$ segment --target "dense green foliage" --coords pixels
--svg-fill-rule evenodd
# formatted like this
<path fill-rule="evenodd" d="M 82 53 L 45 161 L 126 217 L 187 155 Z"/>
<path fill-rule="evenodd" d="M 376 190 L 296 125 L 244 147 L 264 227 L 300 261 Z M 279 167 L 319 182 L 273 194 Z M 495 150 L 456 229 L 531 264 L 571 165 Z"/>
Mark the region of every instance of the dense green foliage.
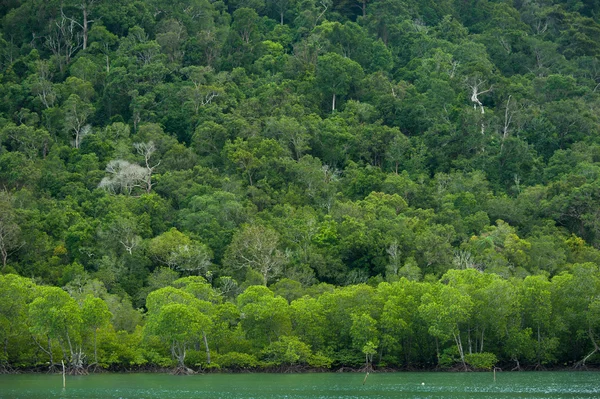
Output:
<path fill-rule="evenodd" d="M 493 367 L 496 363 L 533 366 L 597 363 L 600 340 L 600 19 L 600 3 L 567 1 L 297 0 L 10 0 L 0 4 L 0 327 L 2 369 L 68 362 L 74 373 L 92 367 L 132 368 L 146 365 L 237 369 L 291 366 Z"/>

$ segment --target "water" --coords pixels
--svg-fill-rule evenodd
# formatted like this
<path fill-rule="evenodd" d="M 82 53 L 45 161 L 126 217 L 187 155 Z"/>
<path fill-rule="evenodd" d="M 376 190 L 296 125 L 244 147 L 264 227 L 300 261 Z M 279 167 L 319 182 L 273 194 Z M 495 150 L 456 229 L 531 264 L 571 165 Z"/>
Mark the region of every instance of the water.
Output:
<path fill-rule="evenodd" d="M 0 399 L 13 399 L 83 398 L 90 399 L 190 399 L 194 398 L 211 399 L 354 399 L 358 398 L 381 399 L 393 398 L 400 399 L 510 399 L 521 398 L 544 399 L 600 399 L 600 373 L 590 372 L 505 372 L 497 374 L 497 382 L 493 381 L 493 373 L 371 373 L 363 386 L 364 374 L 353 373 L 299 374 L 217 374 L 186 376 L 176 376 L 161 374 L 99 374 L 75 377 L 67 376 L 67 389 L 62 390 L 62 376 L 33 374 L 15 375 L 0 375 Z"/>

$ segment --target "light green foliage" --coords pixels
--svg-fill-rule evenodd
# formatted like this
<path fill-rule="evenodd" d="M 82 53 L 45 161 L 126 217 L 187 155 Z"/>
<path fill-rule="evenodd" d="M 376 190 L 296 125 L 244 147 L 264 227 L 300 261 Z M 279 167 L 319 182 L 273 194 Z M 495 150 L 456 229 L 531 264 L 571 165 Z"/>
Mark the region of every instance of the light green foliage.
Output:
<path fill-rule="evenodd" d="M 199 343 L 201 338 L 211 328 L 212 322 L 208 314 L 211 309 L 210 303 L 198 299 L 189 293 L 173 287 L 167 287 L 151 293 L 147 298 L 148 320 L 144 330 L 145 336 L 151 340 L 153 336 L 158 337 L 170 350 L 170 355 L 177 360 L 178 368 L 186 370 L 185 361 L 186 353 L 195 343 Z"/>
<path fill-rule="evenodd" d="M 239 309 L 242 316 L 241 325 L 248 337 L 259 345 L 259 349 L 282 336 L 288 335 L 291 330 L 291 322 L 288 302 L 283 297 L 277 297 L 268 288 L 260 286 L 251 286 L 238 296 L 237 303 Z"/>
<path fill-rule="evenodd" d="M 474 353 L 465 355 L 465 362 L 475 369 L 491 370 L 494 367 L 498 360 L 494 354 L 485 352 L 486 353 Z"/>
<path fill-rule="evenodd" d="M 270 344 L 264 351 L 264 357 L 266 361 L 272 362 L 277 365 L 285 364 L 286 365 L 307 364 L 311 356 L 311 352 L 309 346 L 299 340 L 299 339 L 295 337 L 281 336 L 279 340 Z"/>
<path fill-rule="evenodd" d="M 32 289 L 33 285 L 32 281 L 13 274 L 0 275 L 0 303 L 3 303 L 0 307 L 0 338 L 5 345 L 0 362 L 5 365 L 14 362 L 21 357 L 19 353 L 13 349 L 21 345 L 21 340 L 27 333 L 28 304 L 32 298 Z"/>
<path fill-rule="evenodd" d="M 204 245 L 194 241 L 183 233 L 179 232 L 176 228 L 172 229 L 152 239 L 149 248 L 150 255 L 154 257 L 159 263 L 163 264 L 172 269 L 191 274 L 206 274 L 211 263 L 211 254 L 208 248 Z"/>
<path fill-rule="evenodd" d="M 53 365 L 52 342 L 58 343 L 62 349 L 63 355 L 69 363 L 74 372 L 80 372 L 83 367 L 84 357 L 82 342 L 83 315 L 81 309 L 75 300 L 68 293 L 57 287 L 37 287 L 36 297 L 29 306 L 29 316 L 30 330 L 35 340 L 41 343 L 40 348 L 49 356 L 51 368 Z"/>

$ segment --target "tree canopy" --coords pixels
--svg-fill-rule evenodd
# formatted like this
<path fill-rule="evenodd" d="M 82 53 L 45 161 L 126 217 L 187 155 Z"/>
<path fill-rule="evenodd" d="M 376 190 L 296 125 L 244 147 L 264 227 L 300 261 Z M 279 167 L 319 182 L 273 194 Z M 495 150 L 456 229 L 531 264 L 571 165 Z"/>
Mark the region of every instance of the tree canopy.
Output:
<path fill-rule="evenodd" d="M 54 367 L 63 360 L 74 374 L 93 370 L 174 366 L 179 372 L 202 369 L 427 367 L 488 369 L 498 364 L 533 368 L 600 363 L 600 292 L 600 3 L 552 0 L 547 2 L 391 0 L 347 1 L 20 0 L 0 3 L 0 370 Z"/>

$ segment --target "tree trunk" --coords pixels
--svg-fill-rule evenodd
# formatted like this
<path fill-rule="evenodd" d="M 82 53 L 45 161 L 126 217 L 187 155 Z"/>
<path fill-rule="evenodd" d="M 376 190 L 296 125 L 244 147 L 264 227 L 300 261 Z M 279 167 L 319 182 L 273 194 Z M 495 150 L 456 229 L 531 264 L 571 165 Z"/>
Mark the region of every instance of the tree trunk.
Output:
<path fill-rule="evenodd" d="M 8 254 L 7 250 L 4 245 L 0 245 L 0 252 L 2 259 L 2 264 L 3 266 L 2 271 L 4 272 L 5 269 L 7 264 L 7 260 Z"/>
<path fill-rule="evenodd" d="M 334 92 L 332 100 L 332 114 L 335 110 L 336 100 L 336 95 Z"/>
<path fill-rule="evenodd" d="M 460 336 L 460 333 L 453 333 L 456 344 L 458 349 L 461 362 L 465 370 L 467 369 L 466 363 L 465 361 L 464 352 Z"/>
<path fill-rule="evenodd" d="M 54 363 L 50 337 L 48 335 L 48 351 L 46 351 L 40 344 L 40 348 L 46 352 L 49 356 L 50 366 L 51 370 L 53 368 L 55 363 Z"/>
<path fill-rule="evenodd" d="M 594 337 L 593 333 L 591 329 L 588 330 L 588 335 L 594 348 L 591 352 L 586 355 L 583 359 L 577 362 L 574 366 L 576 368 L 585 367 L 585 364 L 588 359 L 595 354 L 595 353 L 600 352 L 600 348 Z"/>
<path fill-rule="evenodd" d="M 94 363 L 97 364 L 98 364 L 97 349 L 97 329 L 95 329 L 94 332 Z"/>
<path fill-rule="evenodd" d="M 473 353 L 472 352 L 472 343 L 471 334 L 471 330 L 469 327 L 468 332 L 468 346 L 469 354 Z"/>
<path fill-rule="evenodd" d="M 6 336 L 4 340 L 4 349 L 3 347 L 4 353 L 4 357 L 8 363 L 8 336 Z"/>
<path fill-rule="evenodd" d="M 86 6 L 84 4 L 83 9 L 83 43 L 82 48 L 84 51 L 87 47 L 88 35 L 88 11 Z"/>
<path fill-rule="evenodd" d="M 541 336 L 540 327 L 538 324 L 537 329 L 537 365 L 538 367 L 541 366 Z"/>
<path fill-rule="evenodd" d="M 484 342 L 484 336 L 485 328 L 483 328 L 481 332 L 481 339 L 480 348 L 479 352 L 481 353 L 483 352 Z"/>
<path fill-rule="evenodd" d="M 206 333 L 203 330 L 203 338 L 206 350 L 207 360 L 207 364 L 210 364 L 211 362 L 210 354 L 210 350 L 208 345 Z"/>

